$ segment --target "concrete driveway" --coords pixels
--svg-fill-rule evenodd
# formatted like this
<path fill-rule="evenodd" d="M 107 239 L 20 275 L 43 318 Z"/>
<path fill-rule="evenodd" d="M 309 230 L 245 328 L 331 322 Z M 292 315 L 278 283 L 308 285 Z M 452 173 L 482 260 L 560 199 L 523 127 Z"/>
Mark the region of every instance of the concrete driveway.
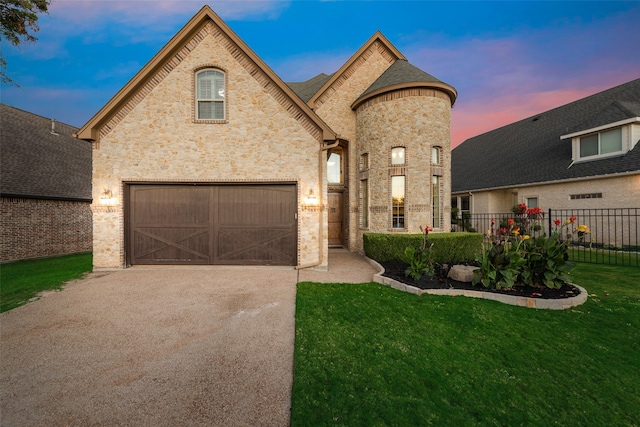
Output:
<path fill-rule="evenodd" d="M 69 426 L 107 425 L 156 426 L 287 426 L 289 422 L 295 328 L 295 294 L 297 281 L 344 282 L 368 282 L 376 271 L 364 258 L 343 250 L 331 250 L 329 272 L 307 271 L 269 267 L 186 267 L 134 268 L 106 273 L 93 273 L 85 279 L 68 284 L 62 292 L 54 292 L 39 300 L 0 315 L 0 425 L 5 426 Z"/>

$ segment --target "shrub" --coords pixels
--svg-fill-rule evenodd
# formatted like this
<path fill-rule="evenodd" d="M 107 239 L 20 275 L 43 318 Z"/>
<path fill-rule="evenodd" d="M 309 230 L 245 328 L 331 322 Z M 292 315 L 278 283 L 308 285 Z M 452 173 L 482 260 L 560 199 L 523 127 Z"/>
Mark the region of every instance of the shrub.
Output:
<path fill-rule="evenodd" d="M 474 262 L 478 254 L 482 253 L 483 235 L 478 233 L 455 232 L 453 233 L 430 233 L 429 238 L 430 244 L 432 244 L 433 262 L 439 264 L 461 264 Z M 407 246 L 418 247 L 422 242 L 423 234 L 400 234 L 364 233 L 364 252 L 370 258 L 380 262 L 395 261 L 401 261 Z"/>

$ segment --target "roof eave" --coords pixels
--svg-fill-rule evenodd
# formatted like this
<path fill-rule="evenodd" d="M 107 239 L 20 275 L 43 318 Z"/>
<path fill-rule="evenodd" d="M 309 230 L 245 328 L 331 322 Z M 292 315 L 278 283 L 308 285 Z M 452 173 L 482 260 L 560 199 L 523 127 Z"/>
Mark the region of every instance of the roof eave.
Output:
<path fill-rule="evenodd" d="M 360 105 L 369 100 L 383 94 L 404 89 L 426 88 L 439 90 L 446 93 L 449 97 L 451 101 L 452 108 L 457 98 L 457 92 L 455 88 L 443 82 L 405 82 L 381 88 L 366 94 L 362 96 L 352 103 L 351 107 L 353 110 L 357 109 Z"/>
<path fill-rule="evenodd" d="M 569 134 L 559 136 L 561 140 L 570 139 L 579 136 L 604 130 L 628 124 L 636 123 L 640 123 L 640 117 L 633 117 L 631 118 L 611 123 L 593 128 L 583 130 Z"/>

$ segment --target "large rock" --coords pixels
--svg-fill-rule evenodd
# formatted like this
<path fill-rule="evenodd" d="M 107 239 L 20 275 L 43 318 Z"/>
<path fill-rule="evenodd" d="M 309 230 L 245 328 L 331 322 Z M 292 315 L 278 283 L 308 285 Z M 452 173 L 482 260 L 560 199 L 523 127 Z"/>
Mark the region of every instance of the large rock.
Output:
<path fill-rule="evenodd" d="M 455 265 L 449 270 L 448 277 L 454 280 L 462 282 L 471 282 L 474 276 L 473 272 L 479 268 L 474 266 L 459 265 Z"/>

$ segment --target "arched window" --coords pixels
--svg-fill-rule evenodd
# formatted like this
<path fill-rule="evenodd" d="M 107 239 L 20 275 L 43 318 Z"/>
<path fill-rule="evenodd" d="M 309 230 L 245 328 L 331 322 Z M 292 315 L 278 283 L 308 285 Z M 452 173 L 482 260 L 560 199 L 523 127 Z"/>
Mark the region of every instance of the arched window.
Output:
<path fill-rule="evenodd" d="M 221 71 L 213 69 L 207 69 L 198 72 L 196 76 L 196 99 L 197 119 L 202 120 L 225 120 L 225 74 Z"/>
<path fill-rule="evenodd" d="M 330 155 L 327 164 L 327 173 L 328 183 L 333 184 L 339 184 L 343 183 L 343 151 L 341 147 L 336 147 Z"/>

